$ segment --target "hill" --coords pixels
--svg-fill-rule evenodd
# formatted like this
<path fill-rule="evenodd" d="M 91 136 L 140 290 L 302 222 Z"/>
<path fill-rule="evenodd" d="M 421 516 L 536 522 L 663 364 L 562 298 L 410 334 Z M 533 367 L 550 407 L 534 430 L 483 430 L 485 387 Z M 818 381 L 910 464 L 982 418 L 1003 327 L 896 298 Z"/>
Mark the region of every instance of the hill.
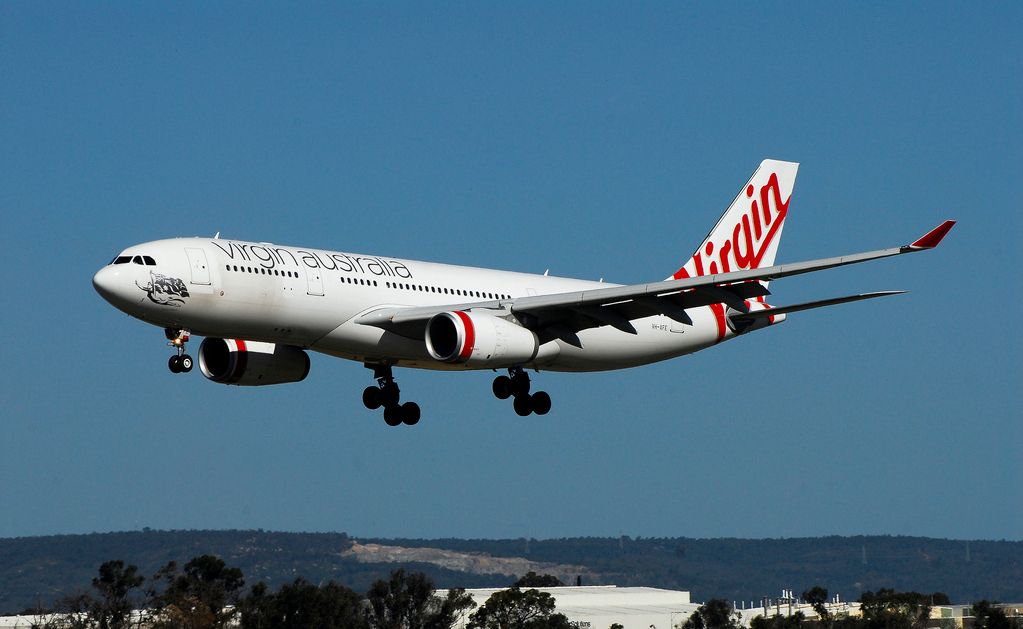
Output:
<path fill-rule="evenodd" d="M 137 565 L 148 575 L 172 559 L 182 563 L 195 556 L 211 552 L 243 571 L 248 585 L 262 580 L 275 587 L 302 575 L 313 583 L 333 579 L 360 592 L 398 566 L 428 573 L 439 587 L 490 587 L 507 585 L 526 571 L 555 574 L 568 583 L 579 577 L 587 584 L 639 585 L 690 590 L 695 601 L 715 597 L 756 602 L 785 588 L 801 591 L 817 584 L 853 600 L 863 591 L 886 587 L 924 592 L 944 591 L 957 603 L 984 598 L 1007 601 L 1023 601 L 1023 542 L 953 540 L 911 537 L 870 536 L 784 539 L 590 538 L 493 540 L 353 539 L 343 533 L 288 533 L 257 531 L 146 531 L 0 539 L 0 613 L 15 612 L 39 604 L 48 605 L 61 596 L 87 589 L 101 562 L 118 558 Z"/>

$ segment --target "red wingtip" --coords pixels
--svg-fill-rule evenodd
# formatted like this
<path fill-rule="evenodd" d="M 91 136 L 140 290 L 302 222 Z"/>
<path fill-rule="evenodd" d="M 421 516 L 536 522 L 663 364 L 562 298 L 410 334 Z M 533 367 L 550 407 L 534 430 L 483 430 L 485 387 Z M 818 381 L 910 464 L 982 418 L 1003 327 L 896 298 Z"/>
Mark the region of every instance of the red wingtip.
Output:
<path fill-rule="evenodd" d="M 935 248 L 955 224 L 956 220 L 947 220 L 933 229 L 910 245 L 913 248 Z"/>

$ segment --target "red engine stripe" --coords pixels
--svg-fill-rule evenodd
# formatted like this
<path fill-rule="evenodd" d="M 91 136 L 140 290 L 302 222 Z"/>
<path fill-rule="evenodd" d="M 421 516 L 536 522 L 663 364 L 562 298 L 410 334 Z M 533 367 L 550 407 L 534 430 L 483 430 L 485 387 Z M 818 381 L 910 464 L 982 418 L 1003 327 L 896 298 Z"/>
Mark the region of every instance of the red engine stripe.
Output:
<path fill-rule="evenodd" d="M 474 327 L 471 318 L 464 312 L 455 310 L 455 314 L 461 319 L 465 332 L 465 336 L 463 345 L 458 355 L 458 359 L 463 361 L 469 358 L 474 347 L 475 337 Z"/>
<path fill-rule="evenodd" d="M 241 339 L 234 339 L 236 350 L 233 363 L 234 368 L 231 373 L 227 378 L 227 383 L 235 383 L 241 380 L 247 368 L 247 346 L 245 341 Z"/>

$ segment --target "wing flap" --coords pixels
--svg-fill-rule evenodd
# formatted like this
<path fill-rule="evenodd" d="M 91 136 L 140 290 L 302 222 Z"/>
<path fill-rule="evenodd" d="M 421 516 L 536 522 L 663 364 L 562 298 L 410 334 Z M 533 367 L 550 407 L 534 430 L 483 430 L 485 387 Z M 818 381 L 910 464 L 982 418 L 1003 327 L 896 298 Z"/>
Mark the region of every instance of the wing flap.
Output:
<path fill-rule="evenodd" d="M 764 318 L 823 307 L 888 296 L 903 294 L 908 291 L 879 291 L 834 298 L 779 307 L 772 307 L 768 309 L 730 315 L 731 320 L 744 321 L 750 321 L 760 318 Z"/>

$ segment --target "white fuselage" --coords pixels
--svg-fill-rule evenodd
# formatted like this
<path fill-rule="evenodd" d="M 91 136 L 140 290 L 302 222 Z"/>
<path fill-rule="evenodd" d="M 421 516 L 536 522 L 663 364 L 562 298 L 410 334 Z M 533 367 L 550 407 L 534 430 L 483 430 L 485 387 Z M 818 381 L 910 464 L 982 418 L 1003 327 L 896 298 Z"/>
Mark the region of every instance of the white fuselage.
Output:
<path fill-rule="evenodd" d="M 220 239 L 182 238 L 147 242 L 129 248 L 95 275 L 94 284 L 103 297 L 125 313 L 160 327 L 189 330 L 197 335 L 285 344 L 366 363 L 433 369 L 470 369 L 465 365 L 444 363 L 430 357 L 423 341 L 355 322 L 359 316 L 383 308 L 479 303 L 491 308 L 519 297 L 563 293 L 615 286 L 599 282 L 285 246 Z M 633 320 L 636 335 L 606 325 L 578 332 L 581 348 L 557 339 L 543 343 L 528 368 L 559 371 L 597 371 L 642 365 L 697 351 L 734 336 L 724 323 L 722 315 L 706 306 L 688 310 L 693 325 L 682 324 L 662 315 Z"/>

